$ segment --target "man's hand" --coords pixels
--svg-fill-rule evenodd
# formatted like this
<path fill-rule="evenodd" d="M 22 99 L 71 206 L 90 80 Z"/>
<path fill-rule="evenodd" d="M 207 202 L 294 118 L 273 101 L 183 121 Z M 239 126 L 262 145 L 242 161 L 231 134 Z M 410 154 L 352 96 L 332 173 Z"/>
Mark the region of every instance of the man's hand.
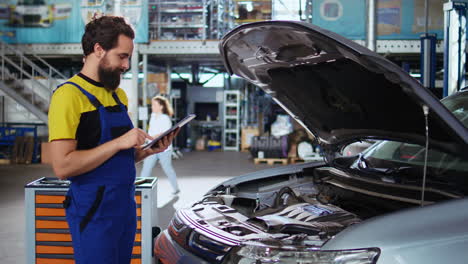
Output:
<path fill-rule="evenodd" d="M 148 156 L 165 151 L 172 142 L 175 136 L 179 133 L 180 129 L 181 128 L 177 128 L 177 129 L 165 136 L 160 140 L 155 143 L 151 148 L 143 150 L 141 147 L 137 147 L 136 158 L 136 162 L 138 162 L 142 160 Z"/>
<path fill-rule="evenodd" d="M 134 128 L 129 131 L 116 139 L 118 147 L 121 150 L 129 149 L 131 148 L 138 147 L 144 143 L 146 139 L 152 139 L 152 137 L 150 136 L 145 132 L 141 129 L 137 128 Z"/>

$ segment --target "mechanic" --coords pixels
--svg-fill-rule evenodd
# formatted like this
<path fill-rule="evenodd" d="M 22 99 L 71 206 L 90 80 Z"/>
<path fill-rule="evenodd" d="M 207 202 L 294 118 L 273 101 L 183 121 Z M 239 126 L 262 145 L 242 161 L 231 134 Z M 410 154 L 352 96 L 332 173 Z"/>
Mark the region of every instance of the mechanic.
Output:
<path fill-rule="evenodd" d="M 178 131 L 168 135 L 153 148 L 142 150 L 140 146 L 151 137 L 139 128 L 134 128 L 127 112 L 128 100 L 125 93 L 119 86 L 122 73 L 128 70 L 130 57 L 133 51 L 134 30 L 122 17 L 110 16 L 103 16 L 94 19 L 86 25 L 82 41 L 84 56 L 84 64 L 82 70 L 55 90 L 51 100 L 49 112 L 49 140 L 51 144 L 52 168 L 59 179 L 70 179 L 71 183 L 64 204 L 66 211 L 66 218 L 71 232 L 74 251 L 75 263 L 79 264 L 90 263 L 130 263 L 137 224 L 134 181 L 136 176 L 135 163 L 150 155 L 161 152 L 167 148 Z"/>

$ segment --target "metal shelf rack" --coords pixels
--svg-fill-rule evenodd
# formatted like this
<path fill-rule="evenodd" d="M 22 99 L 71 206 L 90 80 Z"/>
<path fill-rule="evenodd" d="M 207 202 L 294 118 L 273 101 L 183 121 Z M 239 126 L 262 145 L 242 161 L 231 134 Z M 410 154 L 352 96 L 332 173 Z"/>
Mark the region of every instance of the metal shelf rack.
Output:
<path fill-rule="evenodd" d="M 228 150 L 239 151 L 240 125 L 240 91 L 236 90 L 229 90 L 224 92 L 224 103 L 223 107 L 224 111 L 223 116 L 223 149 Z"/>
<path fill-rule="evenodd" d="M 233 0 L 156 0 L 149 3 L 149 32 L 151 40 L 194 40 L 219 39 L 228 31 L 234 28 L 234 12 L 235 6 Z"/>
<path fill-rule="evenodd" d="M 221 38 L 227 32 L 235 27 L 235 21 L 234 12 L 235 6 L 233 0 L 211 0 L 209 6 L 209 17 L 208 38 L 217 40 Z"/>
<path fill-rule="evenodd" d="M 163 0 L 165 1 L 159 0 L 158 1 L 149 3 L 150 7 L 149 12 L 150 21 L 149 25 L 150 37 L 152 39 L 165 40 L 202 40 L 206 39 L 207 3 L 208 0 L 177 0 L 173 1 Z"/>

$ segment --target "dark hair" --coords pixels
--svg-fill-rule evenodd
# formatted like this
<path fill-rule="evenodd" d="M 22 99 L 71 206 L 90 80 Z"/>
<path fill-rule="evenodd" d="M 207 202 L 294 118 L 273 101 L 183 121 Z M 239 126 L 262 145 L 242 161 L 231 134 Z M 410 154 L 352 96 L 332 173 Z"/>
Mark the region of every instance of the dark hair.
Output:
<path fill-rule="evenodd" d="M 103 16 L 92 20 L 87 24 L 85 28 L 85 32 L 82 37 L 82 46 L 84 54 L 86 57 L 94 51 L 94 46 L 97 42 L 106 51 L 116 47 L 118 41 L 118 37 L 122 34 L 134 40 L 135 34 L 131 26 L 127 24 L 123 17 L 115 16 Z"/>
<path fill-rule="evenodd" d="M 173 114 L 173 110 L 168 99 L 162 96 L 156 96 L 152 98 L 154 99 L 152 100 L 156 101 L 163 107 L 162 112 L 167 115 L 170 116 L 174 115 Z"/>

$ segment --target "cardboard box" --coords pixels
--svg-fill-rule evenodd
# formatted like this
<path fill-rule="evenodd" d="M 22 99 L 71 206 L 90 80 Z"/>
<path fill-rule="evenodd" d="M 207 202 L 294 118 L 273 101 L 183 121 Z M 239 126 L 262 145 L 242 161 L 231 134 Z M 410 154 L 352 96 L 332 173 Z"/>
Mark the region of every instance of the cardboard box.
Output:
<path fill-rule="evenodd" d="M 247 151 L 251 144 L 252 138 L 255 136 L 259 136 L 260 134 L 258 127 L 248 126 L 247 127 L 243 127 L 241 131 L 241 150 L 243 151 Z"/>
<path fill-rule="evenodd" d="M 203 136 L 201 137 L 196 140 L 195 149 L 198 151 L 202 151 L 206 150 L 206 136 Z"/>
<path fill-rule="evenodd" d="M 168 81 L 168 74 L 166 73 L 149 73 L 147 76 L 147 82 L 150 83 L 167 83 Z"/>
<path fill-rule="evenodd" d="M 10 161 L 14 164 L 28 164 L 32 163 L 33 154 L 34 148 L 34 137 L 30 136 L 16 136 Z"/>
<path fill-rule="evenodd" d="M 297 158 L 297 144 L 295 143 L 293 144 L 291 144 L 289 149 L 288 156 L 290 158 Z"/>
<path fill-rule="evenodd" d="M 158 94 L 167 94 L 168 90 L 167 92 L 168 88 L 167 90 L 168 84 L 166 83 L 157 83 Z"/>
<path fill-rule="evenodd" d="M 150 96 L 158 95 L 159 94 L 167 94 L 168 92 L 168 74 L 166 73 L 151 73 L 147 75 L 148 88 L 150 92 Z"/>

